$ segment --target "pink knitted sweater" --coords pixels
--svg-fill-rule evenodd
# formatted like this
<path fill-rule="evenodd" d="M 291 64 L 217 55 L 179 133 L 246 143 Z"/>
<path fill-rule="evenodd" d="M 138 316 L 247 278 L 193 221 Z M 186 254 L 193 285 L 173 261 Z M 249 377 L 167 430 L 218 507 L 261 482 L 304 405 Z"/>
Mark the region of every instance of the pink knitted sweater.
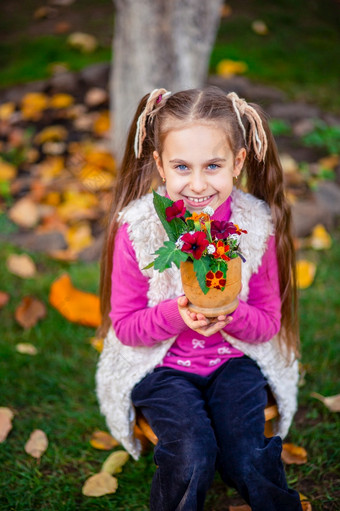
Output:
<path fill-rule="evenodd" d="M 176 299 L 166 300 L 154 307 L 148 307 L 148 279 L 140 271 L 133 246 L 129 238 L 126 223 L 119 228 L 115 241 L 112 277 L 111 310 L 110 317 L 117 336 L 122 343 L 132 346 L 144 345 L 149 346 L 166 340 L 177 334 L 177 338 L 163 360 L 161 365 L 206 376 L 232 357 L 239 357 L 244 354 L 226 342 L 220 333 L 205 337 L 188 328 L 179 314 Z M 271 236 L 268 240 L 267 248 L 258 272 L 252 276 L 249 285 L 249 294 L 247 302 L 241 301 L 232 315 L 232 322 L 225 327 L 225 331 L 235 337 L 248 342 L 260 343 L 270 340 L 280 329 L 281 305 L 275 244 L 275 237 Z M 231 197 L 214 212 L 213 219 L 228 221 L 231 214 Z"/>

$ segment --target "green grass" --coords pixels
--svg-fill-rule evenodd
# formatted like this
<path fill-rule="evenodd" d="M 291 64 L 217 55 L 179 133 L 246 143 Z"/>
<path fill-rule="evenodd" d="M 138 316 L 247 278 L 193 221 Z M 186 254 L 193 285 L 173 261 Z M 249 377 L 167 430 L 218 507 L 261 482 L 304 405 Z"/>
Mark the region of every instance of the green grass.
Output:
<path fill-rule="evenodd" d="M 39 254 L 32 254 L 39 271 L 39 277 L 23 280 L 7 272 L 5 261 L 10 253 L 22 252 L 11 245 L 3 244 L 0 259 L 0 288 L 11 295 L 10 303 L 1 310 L 2 334 L 0 340 L 1 406 L 7 406 L 15 411 L 14 427 L 7 439 L 0 447 L 0 510 L 37 511 L 56 509 L 64 511 L 79 510 L 147 510 L 149 489 L 153 471 L 152 453 L 143 457 L 137 462 L 130 460 L 119 475 L 119 489 L 115 495 L 98 498 L 82 497 L 81 489 L 85 479 L 99 470 L 108 453 L 90 447 L 89 438 L 95 429 L 106 429 L 104 419 L 100 416 L 94 390 L 94 376 L 98 355 L 88 341 L 94 333 L 93 329 L 70 323 L 47 303 L 51 282 L 65 271 L 69 272 L 75 286 L 88 291 L 98 292 L 98 264 L 60 263 Z M 307 366 L 306 383 L 301 389 L 299 410 L 288 440 L 307 448 L 309 460 L 306 465 L 287 467 L 287 476 L 291 485 L 312 499 L 314 511 L 329 510 L 336 511 L 336 480 L 339 469 L 338 434 L 339 420 L 337 415 L 328 411 L 321 403 L 310 397 L 310 392 L 315 391 L 325 395 L 333 395 L 340 391 L 336 382 L 339 372 L 339 327 L 340 235 L 337 231 L 332 249 L 324 252 L 307 252 L 307 256 L 314 259 L 318 265 L 315 281 L 310 288 L 301 292 L 301 330 L 303 355 L 302 362 Z M 30 330 L 25 331 L 14 321 L 14 312 L 22 297 L 30 293 L 45 302 L 48 309 L 47 317 Z M 49 447 L 39 462 L 24 453 L 24 445 L 31 431 L 36 428 L 43 429 L 49 437 Z M 217 476 L 208 497 L 206 510 L 218 509 L 226 490 Z M 39 349 L 38 355 L 32 356 L 17 353 L 14 346 L 19 342 L 31 342 Z M 229 489 L 227 495 L 235 495 Z"/>

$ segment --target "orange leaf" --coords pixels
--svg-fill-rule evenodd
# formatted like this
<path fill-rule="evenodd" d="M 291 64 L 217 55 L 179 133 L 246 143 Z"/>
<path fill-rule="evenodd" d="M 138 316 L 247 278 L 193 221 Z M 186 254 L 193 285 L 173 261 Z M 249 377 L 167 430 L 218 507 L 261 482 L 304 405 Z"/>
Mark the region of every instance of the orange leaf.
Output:
<path fill-rule="evenodd" d="M 33 297 L 29 296 L 25 296 L 22 300 L 20 304 L 16 309 L 15 314 L 15 319 L 23 328 L 27 329 L 33 327 L 38 321 L 46 316 L 46 309 L 45 304 Z"/>
<path fill-rule="evenodd" d="M 41 430 L 37 429 L 32 432 L 28 440 L 25 445 L 25 452 L 35 458 L 39 459 L 46 450 L 48 446 L 48 440 L 46 434 Z"/>
<path fill-rule="evenodd" d="M 306 450 L 302 447 L 297 446 L 294 444 L 288 443 L 284 443 L 283 446 L 281 458 L 287 464 L 305 464 L 307 461 L 307 454 Z"/>
<path fill-rule="evenodd" d="M 305 511 L 312 511 L 312 507 L 310 502 L 308 501 L 301 501 L 302 510 Z"/>
<path fill-rule="evenodd" d="M 60 313 L 70 321 L 93 327 L 98 327 L 101 322 L 100 305 L 98 296 L 94 294 L 82 291 L 74 288 L 70 279 L 69 275 L 65 274 L 53 282 L 50 290 L 49 301 Z"/>
<path fill-rule="evenodd" d="M 0 309 L 5 306 L 8 302 L 10 297 L 8 293 L 1 291 L 0 292 Z"/>
<path fill-rule="evenodd" d="M 23 118 L 26 120 L 39 120 L 41 117 L 43 109 L 44 111 L 48 106 L 49 100 L 46 94 L 40 93 L 36 93 L 32 92 L 25 95 L 22 100 L 21 106 Z"/>
<path fill-rule="evenodd" d="M 70 106 L 74 103 L 74 99 L 71 95 L 63 93 L 59 93 L 52 96 L 49 104 L 50 108 L 59 109 L 66 108 Z"/>
<path fill-rule="evenodd" d="M 14 416 L 13 412 L 8 408 L 6 407 L 0 407 L 0 443 L 4 442 L 8 435 L 8 434 L 12 428 L 12 419 Z"/>
<path fill-rule="evenodd" d="M 93 131 L 96 135 L 101 136 L 105 134 L 109 131 L 110 127 L 110 122 L 109 111 L 105 111 L 100 113 L 93 126 Z"/>
<path fill-rule="evenodd" d="M 104 431 L 96 430 L 92 435 L 90 441 L 91 446 L 97 449 L 104 450 L 110 450 L 117 446 L 119 444 L 116 439 L 115 439 L 108 433 Z"/>
<path fill-rule="evenodd" d="M 15 178 L 17 173 L 17 168 L 13 165 L 0 159 L 0 182 L 3 181 L 9 181 Z"/>

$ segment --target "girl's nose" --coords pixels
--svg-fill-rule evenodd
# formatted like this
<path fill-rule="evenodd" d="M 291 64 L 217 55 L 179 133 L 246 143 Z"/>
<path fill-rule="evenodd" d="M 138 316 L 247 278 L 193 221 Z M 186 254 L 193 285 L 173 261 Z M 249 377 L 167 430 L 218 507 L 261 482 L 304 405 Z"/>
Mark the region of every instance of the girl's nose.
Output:
<path fill-rule="evenodd" d="M 193 172 L 191 176 L 190 185 L 190 189 L 197 194 L 201 193 L 206 189 L 207 185 L 206 180 L 204 176 L 201 172 Z"/>

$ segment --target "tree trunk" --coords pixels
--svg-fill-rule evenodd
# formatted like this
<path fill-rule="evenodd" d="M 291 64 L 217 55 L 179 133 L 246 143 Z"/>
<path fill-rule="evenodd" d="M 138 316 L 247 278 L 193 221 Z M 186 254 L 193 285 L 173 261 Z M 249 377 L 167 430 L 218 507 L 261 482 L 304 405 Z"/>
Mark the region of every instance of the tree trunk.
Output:
<path fill-rule="evenodd" d="M 117 161 L 120 162 L 123 154 L 128 128 L 139 101 L 143 95 L 158 87 L 164 87 L 173 92 L 202 86 L 207 75 L 210 53 L 216 36 L 220 15 L 222 0 L 113 0 L 115 7 L 115 23 L 113 47 L 113 63 L 110 87 L 114 150 Z"/>

